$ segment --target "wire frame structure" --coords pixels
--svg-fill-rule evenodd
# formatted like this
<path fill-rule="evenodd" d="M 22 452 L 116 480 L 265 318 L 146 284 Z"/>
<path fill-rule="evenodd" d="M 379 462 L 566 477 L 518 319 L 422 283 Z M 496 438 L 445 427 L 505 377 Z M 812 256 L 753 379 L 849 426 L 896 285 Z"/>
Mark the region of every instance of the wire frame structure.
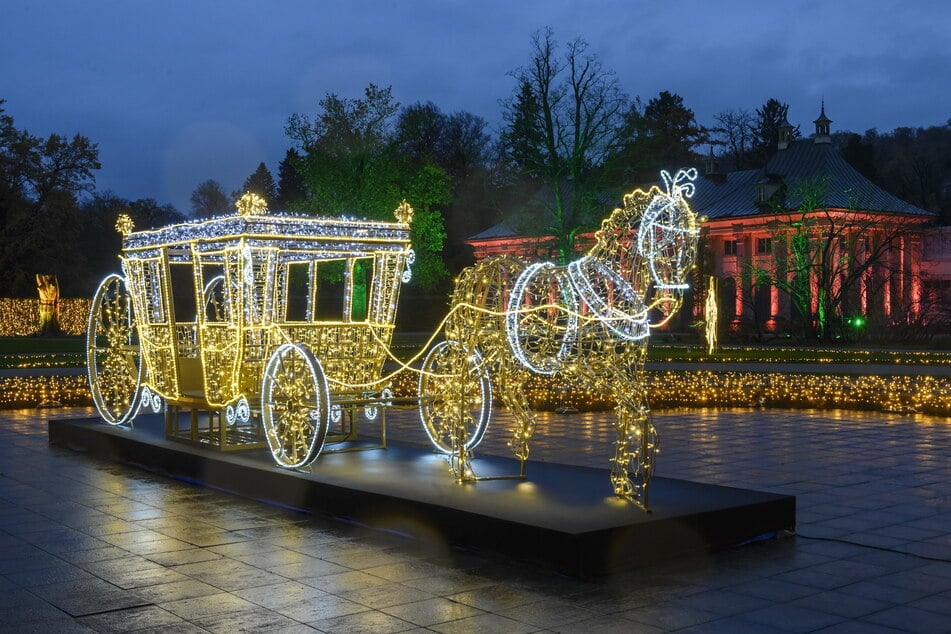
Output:
<path fill-rule="evenodd" d="M 563 267 L 549 262 L 531 263 L 506 255 L 489 258 L 464 271 L 457 279 L 445 328 L 445 352 L 439 356 L 441 407 L 421 410 L 424 425 L 448 456 L 457 480 L 480 480 L 473 466 L 473 440 L 485 431 L 483 400 L 494 395 L 513 413 L 516 421 L 509 445 L 521 464 L 518 476 L 523 478 L 536 423 L 523 387 L 531 373 L 580 378 L 617 403 L 614 414 L 617 433 L 610 477 L 615 494 L 646 508 L 659 440 L 649 415 L 644 370 L 650 330 L 665 325 L 681 306 L 695 258 L 701 222 L 686 201 L 694 192 L 695 169 L 661 174 L 666 189 L 635 190 L 602 223 L 594 246 L 581 258 Z"/>
<path fill-rule="evenodd" d="M 131 424 L 141 408 L 165 409 L 167 437 L 212 445 L 224 450 L 268 446 L 280 466 L 304 467 L 315 459 L 327 440 L 354 439 L 353 415 L 361 412 L 373 420 L 385 403 L 387 386 L 382 378 L 382 367 L 389 350 L 401 284 L 411 276 L 410 222 L 414 211 L 405 201 L 396 211 L 394 222 L 269 214 L 263 199 L 248 193 L 238 203 L 238 214 L 137 232 L 126 215 L 116 225 L 123 236 L 120 273 L 106 277 L 96 294 L 89 317 L 87 352 L 90 385 L 97 407 L 107 424 Z"/>

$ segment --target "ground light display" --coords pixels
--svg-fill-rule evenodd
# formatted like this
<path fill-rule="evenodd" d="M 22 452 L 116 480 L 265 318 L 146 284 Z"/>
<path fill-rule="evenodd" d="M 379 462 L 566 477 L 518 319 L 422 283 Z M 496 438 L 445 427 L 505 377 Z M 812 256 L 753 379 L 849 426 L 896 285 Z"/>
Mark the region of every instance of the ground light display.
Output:
<path fill-rule="evenodd" d="M 472 452 L 487 431 L 494 393 L 517 417 L 511 445 L 523 476 L 535 425 L 524 388 L 532 373 L 580 379 L 615 400 L 616 449 L 611 476 L 615 494 L 646 508 L 658 433 L 650 423 L 644 367 L 649 330 L 665 323 L 679 309 L 696 253 L 700 222 L 687 204 L 697 172 L 661 173 L 667 189 L 636 190 L 603 222 L 594 247 L 566 267 L 499 257 L 468 269 L 458 278 L 449 314 L 423 350 L 410 361 L 397 361 L 390 350 L 400 285 L 410 279 L 414 255 L 408 238 L 414 210 L 405 201 L 395 212 L 396 222 L 268 214 L 265 201 L 249 193 L 239 201 L 237 215 L 136 232 L 129 217 L 121 217 L 116 228 L 123 234 L 122 273 L 106 277 L 93 300 L 88 327 L 87 357 L 92 398 L 104 420 L 113 425 L 131 424 L 140 408 L 165 409 L 166 436 L 229 450 L 267 446 L 279 466 L 302 469 L 314 461 L 327 443 L 356 439 L 356 418 L 374 421 L 394 400 L 389 386 L 395 373 L 383 375 L 385 361 L 419 373 L 417 402 L 424 429 L 459 481 L 480 480 L 473 467 Z M 342 296 L 329 296 L 320 286 L 337 274 Z M 430 346 L 440 333 L 446 340 Z M 365 288 L 367 298 L 354 297 Z"/>

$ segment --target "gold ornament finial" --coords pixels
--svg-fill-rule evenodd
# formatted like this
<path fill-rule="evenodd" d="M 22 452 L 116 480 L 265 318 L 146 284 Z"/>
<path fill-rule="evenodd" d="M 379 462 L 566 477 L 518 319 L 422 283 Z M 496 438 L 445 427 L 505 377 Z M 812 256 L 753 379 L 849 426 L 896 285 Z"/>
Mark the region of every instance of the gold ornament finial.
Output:
<path fill-rule="evenodd" d="M 236 202 L 236 206 L 240 215 L 246 217 L 254 215 L 264 215 L 267 211 L 267 204 L 263 197 L 248 191 Z"/>
<path fill-rule="evenodd" d="M 125 239 L 134 229 L 134 223 L 129 215 L 125 213 L 122 213 L 118 216 L 115 228 Z"/>
<path fill-rule="evenodd" d="M 394 214 L 398 221 L 408 226 L 412 222 L 414 211 L 405 199 L 404 199 L 399 207 L 395 209 Z"/>

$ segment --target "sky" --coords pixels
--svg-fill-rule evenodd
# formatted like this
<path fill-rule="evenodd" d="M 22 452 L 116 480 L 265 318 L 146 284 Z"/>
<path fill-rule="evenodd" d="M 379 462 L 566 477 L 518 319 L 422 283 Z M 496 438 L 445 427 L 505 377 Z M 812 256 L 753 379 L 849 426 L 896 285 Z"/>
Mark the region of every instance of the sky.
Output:
<path fill-rule="evenodd" d="M 809 135 L 823 99 L 834 131 L 943 126 L 951 117 L 951 4 L 945 0 L 782 0 L 681 0 L 677 2 L 611 0 L 0 0 L 0 98 L 16 126 L 38 136 L 81 133 L 99 145 L 101 165 L 95 188 L 130 199 L 150 197 L 188 213 L 190 192 L 209 177 L 236 191 L 263 160 L 277 180 L 278 165 L 292 143 L 283 131 L 290 114 L 316 115 L 319 101 L 329 93 L 357 99 L 369 83 L 390 87 L 401 105 L 432 101 L 444 112 L 468 111 L 486 119 L 494 133 L 502 122 L 500 101 L 514 93 L 512 70 L 529 62 L 532 34 L 550 26 L 558 43 L 584 38 L 628 94 L 645 102 L 665 90 L 679 94 L 701 124 L 713 126 L 715 113 L 730 109 L 755 110 L 771 97 L 790 104 L 789 120 Z"/>

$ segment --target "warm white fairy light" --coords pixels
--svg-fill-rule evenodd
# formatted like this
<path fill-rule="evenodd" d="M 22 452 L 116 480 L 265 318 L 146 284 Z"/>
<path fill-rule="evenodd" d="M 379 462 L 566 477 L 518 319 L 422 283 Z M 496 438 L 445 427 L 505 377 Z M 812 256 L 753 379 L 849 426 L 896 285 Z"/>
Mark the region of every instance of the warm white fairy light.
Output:
<path fill-rule="evenodd" d="M 395 212 L 397 222 L 269 214 L 262 198 L 247 193 L 238 203 L 239 215 L 184 223 L 155 230 L 135 232 L 130 220 L 117 223 L 123 233 L 122 276 L 115 276 L 127 289 L 125 300 L 134 344 L 111 350 L 89 344 L 90 353 L 116 366 L 134 350 L 137 359 L 141 355 L 143 374 L 121 383 L 135 394 L 142 382 L 155 398 L 164 398 L 172 408 L 205 408 L 247 433 L 253 433 L 252 417 L 260 414 L 268 439 L 289 446 L 272 452 L 281 464 L 298 467 L 313 459 L 322 445 L 309 442 L 326 431 L 331 414 L 330 403 L 305 405 L 306 417 L 295 410 L 291 414 L 270 402 L 285 382 L 299 387 L 304 379 L 279 364 L 293 358 L 297 368 L 307 375 L 313 363 L 296 357 L 317 354 L 320 359 L 314 371 L 345 398 L 364 397 L 374 401 L 373 414 L 387 401 L 376 398 L 382 388 L 381 370 L 392 333 L 401 280 L 411 272 L 410 225 L 414 211 L 405 201 Z M 321 266 L 331 262 L 342 262 L 346 273 L 347 308 L 336 317 L 316 319 L 317 290 Z M 120 395 L 106 379 L 116 374 L 93 369 L 89 373 L 94 399 L 107 420 L 116 424 L 130 420 L 139 405 Z M 189 266 L 196 314 L 176 315 L 172 291 L 172 268 Z M 367 316 L 355 322 L 349 309 L 355 284 L 354 263 L 360 259 L 369 278 Z M 94 310 L 88 331 L 124 333 Z M 295 286 L 306 295 L 304 317 L 288 313 Z M 271 373 L 270 398 L 263 395 L 262 375 Z M 278 438 L 292 428 L 311 440 Z M 315 454 L 301 458 L 301 450 Z"/>
<path fill-rule="evenodd" d="M 658 436 L 649 419 L 643 368 L 649 329 L 666 323 L 680 306 L 695 256 L 700 223 L 685 201 L 692 193 L 696 170 L 680 170 L 674 177 L 661 173 L 668 190 L 635 191 L 624 198 L 624 205 L 603 221 L 594 245 L 583 258 L 566 266 L 544 263 L 529 264 L 506 255 L 490 258 L 463 272 L 457 282 L 445 327 L 447 340 L 462 351 L 460 358 L 477 353 L 481 373 L 492 373 L 497 385 L 503 386 L 498 395 L 517 420 L 510 445 L 524 468 L 535 423 L 524 389 L 530 373 L 579 378 L 618 403 L 615 411 L 618 434 L 611 478 L 616 494 L 646 506 L 648 484 L 652 475 Z M 458 479 L 474 479 L 469 447 L 461 441 L 471 434 L 471 408 L 457 398 L 434 414 L 422 409 L 424 425 L 440 418 L 441 429 L 455 421 L 459 429 L 447 433 L 453 440 L 452 468 Z M 447 394 L 466 394 L 475 383 L 471 370 L 458 360 L 455 367 L 441 370 L 455 382 L 442 390 Z M 649 317 L 655 309 L 661 313 L 660 323 L 650 323 Z"/>

